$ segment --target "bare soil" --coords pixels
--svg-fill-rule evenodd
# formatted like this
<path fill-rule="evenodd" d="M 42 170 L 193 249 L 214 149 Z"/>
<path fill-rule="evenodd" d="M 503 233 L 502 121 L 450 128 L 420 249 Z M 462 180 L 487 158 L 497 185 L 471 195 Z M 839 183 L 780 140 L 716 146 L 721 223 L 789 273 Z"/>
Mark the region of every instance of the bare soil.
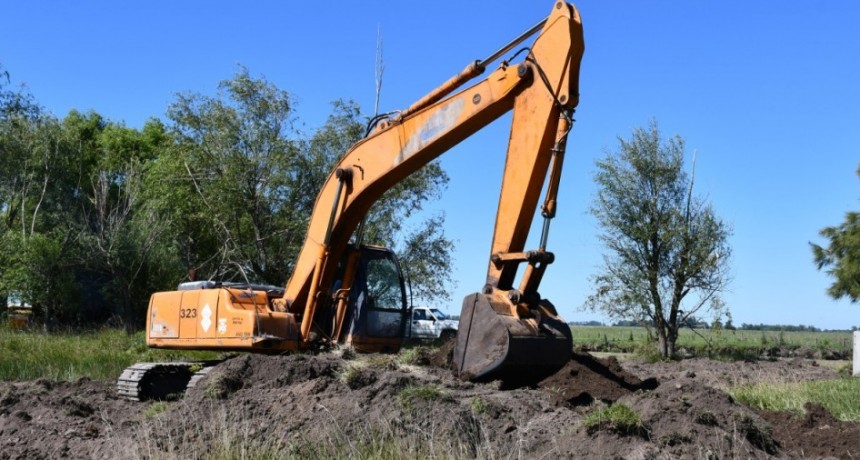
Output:
<path fill-rule="evenodd" d="M 760 381 L 796 381 L 838 377 L 835 372 L 808 360 L 727 363 L 696 359 L 667 363 L 597 359 L 586 353 L 574 353 L 566 368 L 532 387 L 505 390 L 497 383 L 477 384 L 456 380 L 446 366 L 445 349 L 434 354 L 426 353 L 411 366 L 384 355 L 353 358 L 336 354 L 274 356 L 242 355 L 219 364 L 204 381 L 178 401 L 135 403 L 114 397 L 113 383 L 82 380 L 73 383 L 44 381 L 0 383 L 0 459 L 81 458 L 169 458 L 260 457 L 271 451 L 302 458 L 323 457 L 334 451 L 348 457 L 376 457 L 394 451 L 414 457 L 497 458 L 860 458 L 860 424 L 837 421 L 819 407 L 809 406 L 804 417 L 757 411 L 735 402 L 723 390 L 730 385 Z M 586 428 L 583 418 L 611 404 L 624 404 L 640 415 L 642 425 L 634 430 L 623 430 L 608 423 Z"/>

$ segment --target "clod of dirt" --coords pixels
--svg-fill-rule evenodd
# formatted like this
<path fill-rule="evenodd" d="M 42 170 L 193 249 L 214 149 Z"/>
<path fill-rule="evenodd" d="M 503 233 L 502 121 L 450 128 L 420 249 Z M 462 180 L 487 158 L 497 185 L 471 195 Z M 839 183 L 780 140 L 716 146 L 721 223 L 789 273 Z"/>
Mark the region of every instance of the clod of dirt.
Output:
<path fill-rule="evenodd" d="M 65 413 L 68 415 L 78 417 L 88 417 L 94 413 L 95 409 L 90 404 L 76 396 L 70 396 L 62 398 L 61 402 L 65 407 Z"/>
<path fill-rule="evenodd" d="M 10 387 L 1 392 L 0 393 L 0 408 L 7 407 L 5 406 L 10 406 L 18 401 L 20 397 L 16 393 L 14 387 Z"/>
<path fill-rule="evenodd" d="M 377 381 L 377 374 L 375 370 L 359 363 L 349 363 L 342 371 L 339 378 L 352 389 L 354 390 L 362 388 L 372 384 Z"/>
<path fill-rule="evenodd" d="M 806 403 L 804 407 L 806 413 L 802 425 L 805 428 L 810 428 L 823 427 L 837 424 L 840 422 L 822 406 L 818 404 L 810 403 Z"/>

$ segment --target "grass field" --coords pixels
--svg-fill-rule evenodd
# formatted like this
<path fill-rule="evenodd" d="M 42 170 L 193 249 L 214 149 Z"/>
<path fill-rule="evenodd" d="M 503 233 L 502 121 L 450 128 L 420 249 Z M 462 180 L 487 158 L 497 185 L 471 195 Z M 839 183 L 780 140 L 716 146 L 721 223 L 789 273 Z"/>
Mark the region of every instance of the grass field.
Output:
<path fill-rule="evenodd" d="M 72 381 L 82 377 L 86 377 L 97 380 L 112 380 L 117 378 L 125 367 L 137 361 L 154 361 L 184 359 L 215 359 L 219 354 L 212 352 L 185 352 L 162 350 L 153 350 L 146 347 L 143 332 L 130 335 L 119 329 L 107 329 L 91 332 L 60 333 L 20 332 L 0 327 L 0 381 L 14 381 L 44 378 L 55 380 Z"/>
<path fill-rule="evenodd" d="M 799 414 L 804 413 L 804 405 L 809 402 L 821 405 L 836 418 L 843 421 L 860 422 L 860 407 L 857 403 L 857 396 L 860 392 L 860 378 L 842 378 L 844 379 L 797 383 L 766 383 L 736 387 L 728 391 L 736 400 L 757 408 L 773 411 L 787 411 Z"/>
<path fill-rule="evenodd" d="M 681 329 L 677 346 L 691 355 L 733 358 L 755 358 L 775 351 L 795 350 L 822 358 L 843 359 L 852 352 L 852 336 L 850 332 L 751 331 L 741 330 Z M 575 345 L 601 351 L 613 351 L 629 353 L 651 353 L 652 347 L 647 344 L 647 334 L 644 327 L 574 326 L 572 328 Z"/>

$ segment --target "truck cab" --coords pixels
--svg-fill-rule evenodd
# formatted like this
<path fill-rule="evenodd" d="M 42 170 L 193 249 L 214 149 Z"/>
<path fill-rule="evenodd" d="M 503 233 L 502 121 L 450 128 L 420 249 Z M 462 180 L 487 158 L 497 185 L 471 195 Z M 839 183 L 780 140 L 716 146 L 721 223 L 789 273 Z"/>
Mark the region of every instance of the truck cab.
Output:
<path fill-rule="evenodd" d="M 456 336 L 459 324 L 459 321 L 450 318 L 438 309 L 425 307 L 412 307 L 412 319 L 410 327 L 410 337 L 414 339 L 426 339 L 430 340 L 441 339 L 446 340 Z"/>

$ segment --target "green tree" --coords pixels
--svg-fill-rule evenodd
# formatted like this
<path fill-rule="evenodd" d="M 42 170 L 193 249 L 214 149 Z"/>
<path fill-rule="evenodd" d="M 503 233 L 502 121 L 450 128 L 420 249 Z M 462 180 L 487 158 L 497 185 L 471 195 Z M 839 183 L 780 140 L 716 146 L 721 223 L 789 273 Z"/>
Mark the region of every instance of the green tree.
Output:
<path fill-rule="evenodd" d="M 661 138 L 656 122 L 652 122 L 647 129 L 636 128 L 629 140 L 619 138 L 618 150 L 597 161 L 595 179 L 599 187 L 591 210 L 603 231 L 601 238 L 607 249 L 602 270 L 593 280 L 595 292 L 586 300 L 586 308 L 602 311 L 614 318 L 635 320 L 656 334 L 658 350 L 663 358 L 674 356 L 679 328 L 703 309 L 721 310 L 724 306 L 719 296 L 729 281 L 727 273 L 730 248 L 727 242 L 730 230 L 716 215 L 711 205 L 693 194 L 693 179 L 683 170 L 684 156 L 684 140 L 677 136 L 667 140 Z"/>
<path fill-rule="evenodd" d="M 831 276 L 834 280 L 827 292 L 832 297 L 836 299 L 847 297 L 852 303 L 856 303 L 860 298 L 860 212 L 851 211 L 846 213 L 844 222 L 837 226 L 825 227 L 820 231 L 820 235 L 828 241 L 827 247 L 809 242 L 813 252 L 814 261 L 819 270 L 826 269 L 826 273 Z M 860 168 L 858 168 L 857 174 L 860 175 Z"/>
<path fill-rule="evenodd" d="M 82 269 L 98 279 L 99 293 L 104 301 L 104 313 L 115 317 L 128 327 L 141 324 L 145 317 L 144 312 L 151 292 L 174 284 L 176 267 L 171 267 L 161 256 L 158 246 L 167 227 L 155 207 L 145 200 L 143 175 L 145 171 L 172 142 L 160 121 L 149 120 L 142 131 L 105 121 L 93 136 L 93 162 L 81 190 L 82 197 L 75 227 L 85 260 Z"/>
<path fill-rule="evenodd" d="M 239 278 L 278 284 L 288 279 L 304 237 L 316 196 L 334 165 L 353 144 L 362 138 L 366 124 L 357 105 L 350 101 L 335 101 L 332 113 L 322 127 L 306 138 L 295 128 L 296 117 L 291 96 L 264 79 L 251 77 L 242 67 L 232 79 L 221 82 L 216 97 L 190 93 L 179 96 L 168 111 L 176 141 L 175 147 L 158 160 L 149 179 L 154 194 L 161 197 L 159 209 L 170 214 L 166 220 L 178 237 L 176 244 L 187 272 L 193 273 L 199 278 Z M 382 197 L 371 210 L 364 226 L 364 241 L 391 246 L 409 262 L 422 260 L 421 280 L 415 279 L 416 291 L 428 295 L 446 296 L 452 243 L 444 237 L 442 230 L 443 216 L 433 216 L 414 224 L 426 201 L 438 196 L 449 179 L 438 163 L 432 163 L 396 186 Z"/>
<path fill-rule="evenodd" d="M 74 276 L 68 269 L 77 255 L 74 250 L 74 236 L 69 230 L 68 221 L 56 213 L 66 204 L 63 198 L 63 184 L 68 184 L 69 171 L 62 127 L 55 117 L 43 112 L 25 88 L 9 89 L 9 72 L 0 71 L 0 217 L 0 298 L 14 293 L 33 306 L 37 319 L 62 318 L 74 313 L 79 305 Z"/>
<path fill-rule="evenodd" d="M 160 219 L 145 219 L 145 208 L 139 197 L 141 171 L 156 157 L 168 137 L 159 123 L 149 123 L 142 132 L 111 122 L 92 112 L 83 114 L 73 110 L 62 121 L 42 111 L 27 93 L 8 91 L 0 85 L 0 144 L 3 166 L 0 176 L 0 296 L 14 292 L 33 305 L 36 318 L 48 324 L 70 325 L 99 323 L 116 314 L 128 324 L 139 323 L 153 283 L 151 275 L 163 266 L 148 257 Z"/>
<path fill-rule="evenodd" d="M 24 88 L 11 88 L 9 74 L 0 66 L 0 300 L 12 292 L 33 306 L 38 320 L 66 326 L 102 323 L 112 316 L 128 326 L 140 325 L 150 292 L 172 288 L 183 279 L 241 279 L 282 284 L 288 277 L 303 239 L 316 194 L 335 163 L 365 132 L 365 121 L 353 102 L 338 101 L 325 125 L 307 137 L 297 129 L 291 96 L 263 79 L 251 78 L 245 68 L 219 86 L 217 97 L 183 94 L 169 107 L 170 125 L 150 119 L 140 131 L 103 118 L 98 113 L 72 111 L 61 120 L 42 110 Z M 423 203 L 439 195 L 449 179 L 435 162 L 388 192 L 371 211 L 364 233 L 365 241 L 392 246 L 418 277 L 414 286 L 420 295 L 444 297 L 448 291 L 451 242 L 443 236 L 444 216 L 432 216 L 421 221 Z"/>
<path fill-rule="evenodd" d="M 234 78 L 220 83 L 218 95 L 214 97 L 197 94 L 180 95 L 168 110 L 177 146 L 169 155 L 159 178 L 169 187 L 177 189 L 162 206 L 172 212 L 170 220 L 182 238 L 178 243 L 187 271 L 201 278 L 250 279 L 280 284 L 287 277 L 295 247 L 303 236 L 304 217 L 295 203 L 309 193 L 297 168 L 302 162 L 296 139 L 299 133 L 295 130 L 291 97 L 264 80 L 251 78 L 246 69 L 241 69 Z M 197 209 L 188 213 L 188 205 Z"/>

